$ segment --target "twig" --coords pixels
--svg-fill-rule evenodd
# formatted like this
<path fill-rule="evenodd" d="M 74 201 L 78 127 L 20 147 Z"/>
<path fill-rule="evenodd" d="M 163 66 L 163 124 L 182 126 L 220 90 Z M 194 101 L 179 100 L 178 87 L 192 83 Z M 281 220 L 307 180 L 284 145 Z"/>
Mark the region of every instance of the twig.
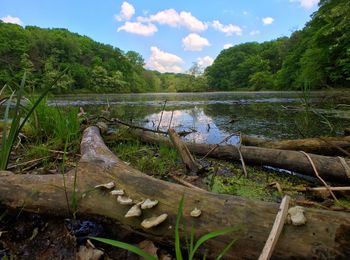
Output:
<path fill-rule="evenodd" d="M 239 144 L 238 146 L 234 146 L 236 147 L 240 157 L 240 159 L 242 166 L 244 174 L 247 179 L 248 176 L 248 172 L 247 174 L 246 166 L 244 161 L 243 156 L 240 149 L 241 147 L 241 143 L 242 137 L 240 132 L 240 139 Z"/>
<path fill-rule="evenodd" d="M 209 150 L 207 154 L 203 156 L 200 160 L 204 160 L 207 157 L 219 147 L 219 145 L 229 140 L 232 136 L 236 135 L 236 133 L 232 133 L 232 134 L 226 137 L 212 148 L 213 149 Z"/>
<path fill-rule="evenodd" d="M 299 204 L 307 206 L 314 206 L 327 210 L 331 209 L 329 208 L 324 206 L 319 203 L 313 202 L 314 201 L 302 200 L 293 200 L 293 202 L 292 200 L 293 204 L 297 205 Z"/>
<path fill-rule="evenodd" d="M 281 195 L 283 195 L 283 191 L 280 184 L 277 182 L 273 182 L 271 183 L 267 186 L 275 187 L 276 187 L 276 188 Z"/>
<path fill-rule="evenodd" d="M 172 120 L 173 118 L 174 110 L 172 110 L 171 116 L 168 128 L 168 131 L 171 127 Z"/>
<path fill-rule="evenodd" d="M 350 187 L 348 186 L 346 187 L 328 187 L 330 188 L 322 187 L 306 187 L 301 189 L 297 189 L 297 191 L 303 192 L 304 191 L 328 191 L 328 189 L 332 190 L 333 191 L 350 191 Z"/>
<path fill-rule="evenodd" d="M 160 118 L 159 123 L 157 127 L 157 131 L 159 131 L 159 128 L 161 124 L 164 111 L 166 106 L 167 100 L 165 100 L 164 103 Z"/>
<path fill-rule="evenodd" d="M 17 168 L 17 167 L 27 165 L 31 163 L 35 163 L 45 159 L 50 158 L 50 156 L 45 156 L 47 157 L 43 157 L 39 158 L 24 162 L 9 166 L 6 168 L 10 170 L 10 169 Z"/>
<path fill-rule="evenodd" d="M 197 190 L 206 191 L 206 190 L 200 188 L 188 182 L 183 179 L 176 176 L 172 174 L 169 174 L 169 176 L 173 178 L 176 181 L 182 184 L 187 187 L 192 188 Z"/>
<path fill-rule="evenodd" d="M 338 149 L 340 151 L 346 155 L 346 156 L 350 157 L 350 153 L 341 147 L 321 137 L 318 137 L 318 139 L 319 139 L 326 143 L 334 148 Z"/>
<path fill-rule="evenodd" d="M 313 161 L 309 155 L 303 151 L 299 151 L 302 153 L 306 156 L 310 163 L 317 177 L 324 185 L 330 193 L 332 196 L 334 200 L 338 202 L 338 200 L 330 188 L 330 187 L 320 176 L 315 166 Z"/>
<path fill-rule="evenodd" d="M 97 118 L 105 120 L 108 122 L 113 124 L 114 123 L 123 125 L 127 126 L 131 128 L 140 129 L 144 131 L 148 131 L 156 133 L 163 134 L 167 135 L 169 133 L 159 130 L 159 131 L 151 129 L 138 126 L 127 123 L 115 118 L 111 119 L 109 119 L 103 116 L 100 116 Z"/>
<path fill-rule="evenodd" d="M 271 257 L 276 244 L 277 244 L 278 239 L 280 234 L 282 230 L 287 216 L 290 198 L 289 196 L 284 196 L 281 203 L 272 228 L 269 236 L 266 242 L 262 252 L 259 257 L 259 260 L 267 260 Z"/>
<path fill-rule="evenodd" d="M 350 179 L 350 168 L 349 166 L 343 157 L 339 157 L 338 155 L 338 157 L 341 163 L 344 168 L 346 174 L 349 179 Z"/>

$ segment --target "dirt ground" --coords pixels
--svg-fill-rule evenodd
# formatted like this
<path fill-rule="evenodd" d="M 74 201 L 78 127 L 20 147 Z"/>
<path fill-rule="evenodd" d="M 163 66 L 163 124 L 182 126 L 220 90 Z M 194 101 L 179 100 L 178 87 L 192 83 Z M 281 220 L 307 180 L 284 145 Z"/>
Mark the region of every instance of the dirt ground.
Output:
<path fill-rule="evenodd" d="M 61 217 L 46 216 L 22 211 L 12 211 L 0 206 L 0 259 L 23 259 L 34 260 L 32 259 L 44 260 L 48 259 L 55 260 L 63 259 L 67 260 L 74 259 L 88 260 L 103 259 L 141 259 L 137 256 L 127 251 L 110 246 L 91 240 L 87 241 L 87 236 L 95 236 L 115 239 L 139 246 L 145 244 L 149 248 L 151 243 L 152 248 L 147 250 L 155 250 L 162 259 L 172 259 L 171 254 L 171 250 L 161 245 L 154 244 L 143 236 L 130 232 L 109 220 L 105 219 L 65 219 Z M 96 247 L 92 248 L 91 243 Z"/>

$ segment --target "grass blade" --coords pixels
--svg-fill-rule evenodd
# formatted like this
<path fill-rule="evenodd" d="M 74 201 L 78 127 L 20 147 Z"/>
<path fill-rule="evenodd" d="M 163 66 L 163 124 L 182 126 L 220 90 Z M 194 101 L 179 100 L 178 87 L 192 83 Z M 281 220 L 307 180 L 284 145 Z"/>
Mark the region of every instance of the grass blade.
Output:
<path fill-rule="evenodd" d="M 176 221 L 175 234 L 175 250 L 176 258 L 177 260 L 181 260 L 183 259 L 181 249 L 180 238 L 179 229 L 180 223 L 182 216 L 184 201 L 184 196 L 182 196 L 182 197 L 179 204 Z"/>
<path fill-rule="evenodd" d="M 157 260 L 157 258 L 151 255 L 137 247 L 130 244 L 119 241 L 108 239 L 96 237 L 88 237 L 91 239 L 107 244 L 112 245 L 112 246 L 124 249 L 134 253 L 142 257 L 147 260 Z"/>
<path fill-rule="evenodd" d="M 9 102 L 8 103 L 5 110 L 4 119 L 4 126 L 2 136 L 1 144 L 0 149 L 1 147 L 0 154 L 0 168 L 1 170 L 5 170 L 6 168 L 6 159 L 8 151 L 7 145 L 8 147 L 7 138 L 8 120 L 9 110 L 14 93 L 13 91 L 7 102 Z"/>
<path fill-rule="evenodd" d="M 214 231 L 205 235 L 202 236 L 196 243 L 193 250 L 190 255 L 189 259 L 193 259 L 195 253 L 202 244 L 208 240 L 212 238 L 214 238 L 221 235 L 224 235 L 231 232 L 237 231 L 239 229 L 236 227 L 231 227 L 220 230 Z"/>
<path fill-rule="evenodd" d="M 42 100 L 56 84 L 61 78 L 65 73 L 67 70 L 67 68 L 61 72 L 49 86 L 45 89 L 44 90 L 39 97 L 35 102 L 31 108 L 27 113 L 26 116 L 22 122 L 22 123 L 18 129 L 17 133 L 18 132 L 19 134 L 19 132 L 23 127 L 26 122 L 35 109 L 39 104 Z"/>
<path fill-rule="evenodd" d="M 222 251 L 216 258 L 216 260 L 221 260 L 222 258 L 228 251 L 237 240 L 236 238 L 232 240 Z"/>

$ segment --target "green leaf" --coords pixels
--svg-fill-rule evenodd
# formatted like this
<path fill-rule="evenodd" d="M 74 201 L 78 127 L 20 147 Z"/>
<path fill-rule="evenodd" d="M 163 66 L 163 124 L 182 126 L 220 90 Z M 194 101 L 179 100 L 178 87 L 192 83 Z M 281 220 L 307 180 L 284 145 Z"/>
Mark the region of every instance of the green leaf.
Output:
<path fill-rule="evenodd" d="M 184 203 L 184 195 L 183 195 L 180 201 L 177 214 L 175 230 L 175 250 L 176 258 L 177 260 L 181 260 L 183 259 L 181 249 L 180 238 L 179 229 L 180 223 L 182 216 L 183 209 Z"/>
<path fill-rule="evenodd" d="M 202 244 L 208 240 L 212 238 L 214 238 L 221 235 L 224 235 L 231 232 L 237 231 L 239 229 L 236 227 L 229 227 L 224 229 L 215 231 L 212 232 L 202 236 L 196 243 L 193 250 L 190 255 L 189 259 L 193 259 L 195 253 Z"/>
<path fill-rule="evenodd" d="M 142 257 L 147 260 L 157 260 L 157 258 L 151 255 L 137 247 L 130 244 L 115 240 L 108 239 L 104 238 L 94 237 L 88 237 L 91 239 L 107 244 L 112 245 L 112 246 L 124 249 L 134 253 Z"/>

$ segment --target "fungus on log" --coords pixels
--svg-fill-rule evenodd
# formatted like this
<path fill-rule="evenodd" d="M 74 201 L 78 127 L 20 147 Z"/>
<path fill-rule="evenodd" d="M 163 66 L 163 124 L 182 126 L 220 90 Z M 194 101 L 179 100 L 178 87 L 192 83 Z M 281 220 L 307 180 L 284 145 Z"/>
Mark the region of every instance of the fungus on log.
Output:
<path fill-rule="evenodd" d="M 133 229 L 145 233 L 156 241 L 174 243 L 174 229 L 178 205 L 183 194 L 185 198 L 183 214 L 187 224 L 193 225 L 196 237 L 212 231 L 232 226 L 239 227 L 240 231 L 235 233 L 224 235 L 208 241 L 205 245 L 209 252 L 208 257 L 217 256 L 220 251 L 236 237 L 238 239 L 227 253 L 227 257 L 231 259 L 257 259 L 269 234 L 278 210 L 278 204 L 250 200 L 233 196 L 212 193 L 193 189 L 156 179 L 146 175 L 122 162 L 105 146 L 97 127 L 90 127 L 85 130 L 81 144 L 81 151 L 82 157 L 77 167 L 66 175 L 66 184 L 68 196 L 72 196 L 74 190 L 79 198 L 77 209 L 77 214 L 81 216 L 105 216 Z M 337 212 L 306 208 L 304 213 L 307 218 L 307 223 L 302 226 L 285 225 L 274 251 L 273 257 L 286 259 L 291 258 L 297 259 L 330 258 L 336 257 L 343 258 L 349 257 L 350 239 L 348 239 L 350 231 L 350 214 L 345 212 Z M 15 175 L 8 172 L 0 172 L 0 203 L 9 207 L 49 214 L 68 216 L 62 175 Z M 159 201 L 157 207 L 143 211 L 142 218 L 123 218 L 131 206 L 121 205 L 116 201 L 116 197 L 103 190 L 92 188 L 102 183 L 112 182 L 116 183 L 118 189 L 123 189 L 127 195 L 135 201 L 139 201 L 143 198 L 151 198 Z M 167 214 L 166 220 L 158 226 L 146 229 L 141 226 L 142 220 L 163 214 Z M 191 218 L 190 213 L 195 207 L 200 208 L 203 213 L 200 218 Z M 74 188 L 75 173 L 77 182 Z"/>

